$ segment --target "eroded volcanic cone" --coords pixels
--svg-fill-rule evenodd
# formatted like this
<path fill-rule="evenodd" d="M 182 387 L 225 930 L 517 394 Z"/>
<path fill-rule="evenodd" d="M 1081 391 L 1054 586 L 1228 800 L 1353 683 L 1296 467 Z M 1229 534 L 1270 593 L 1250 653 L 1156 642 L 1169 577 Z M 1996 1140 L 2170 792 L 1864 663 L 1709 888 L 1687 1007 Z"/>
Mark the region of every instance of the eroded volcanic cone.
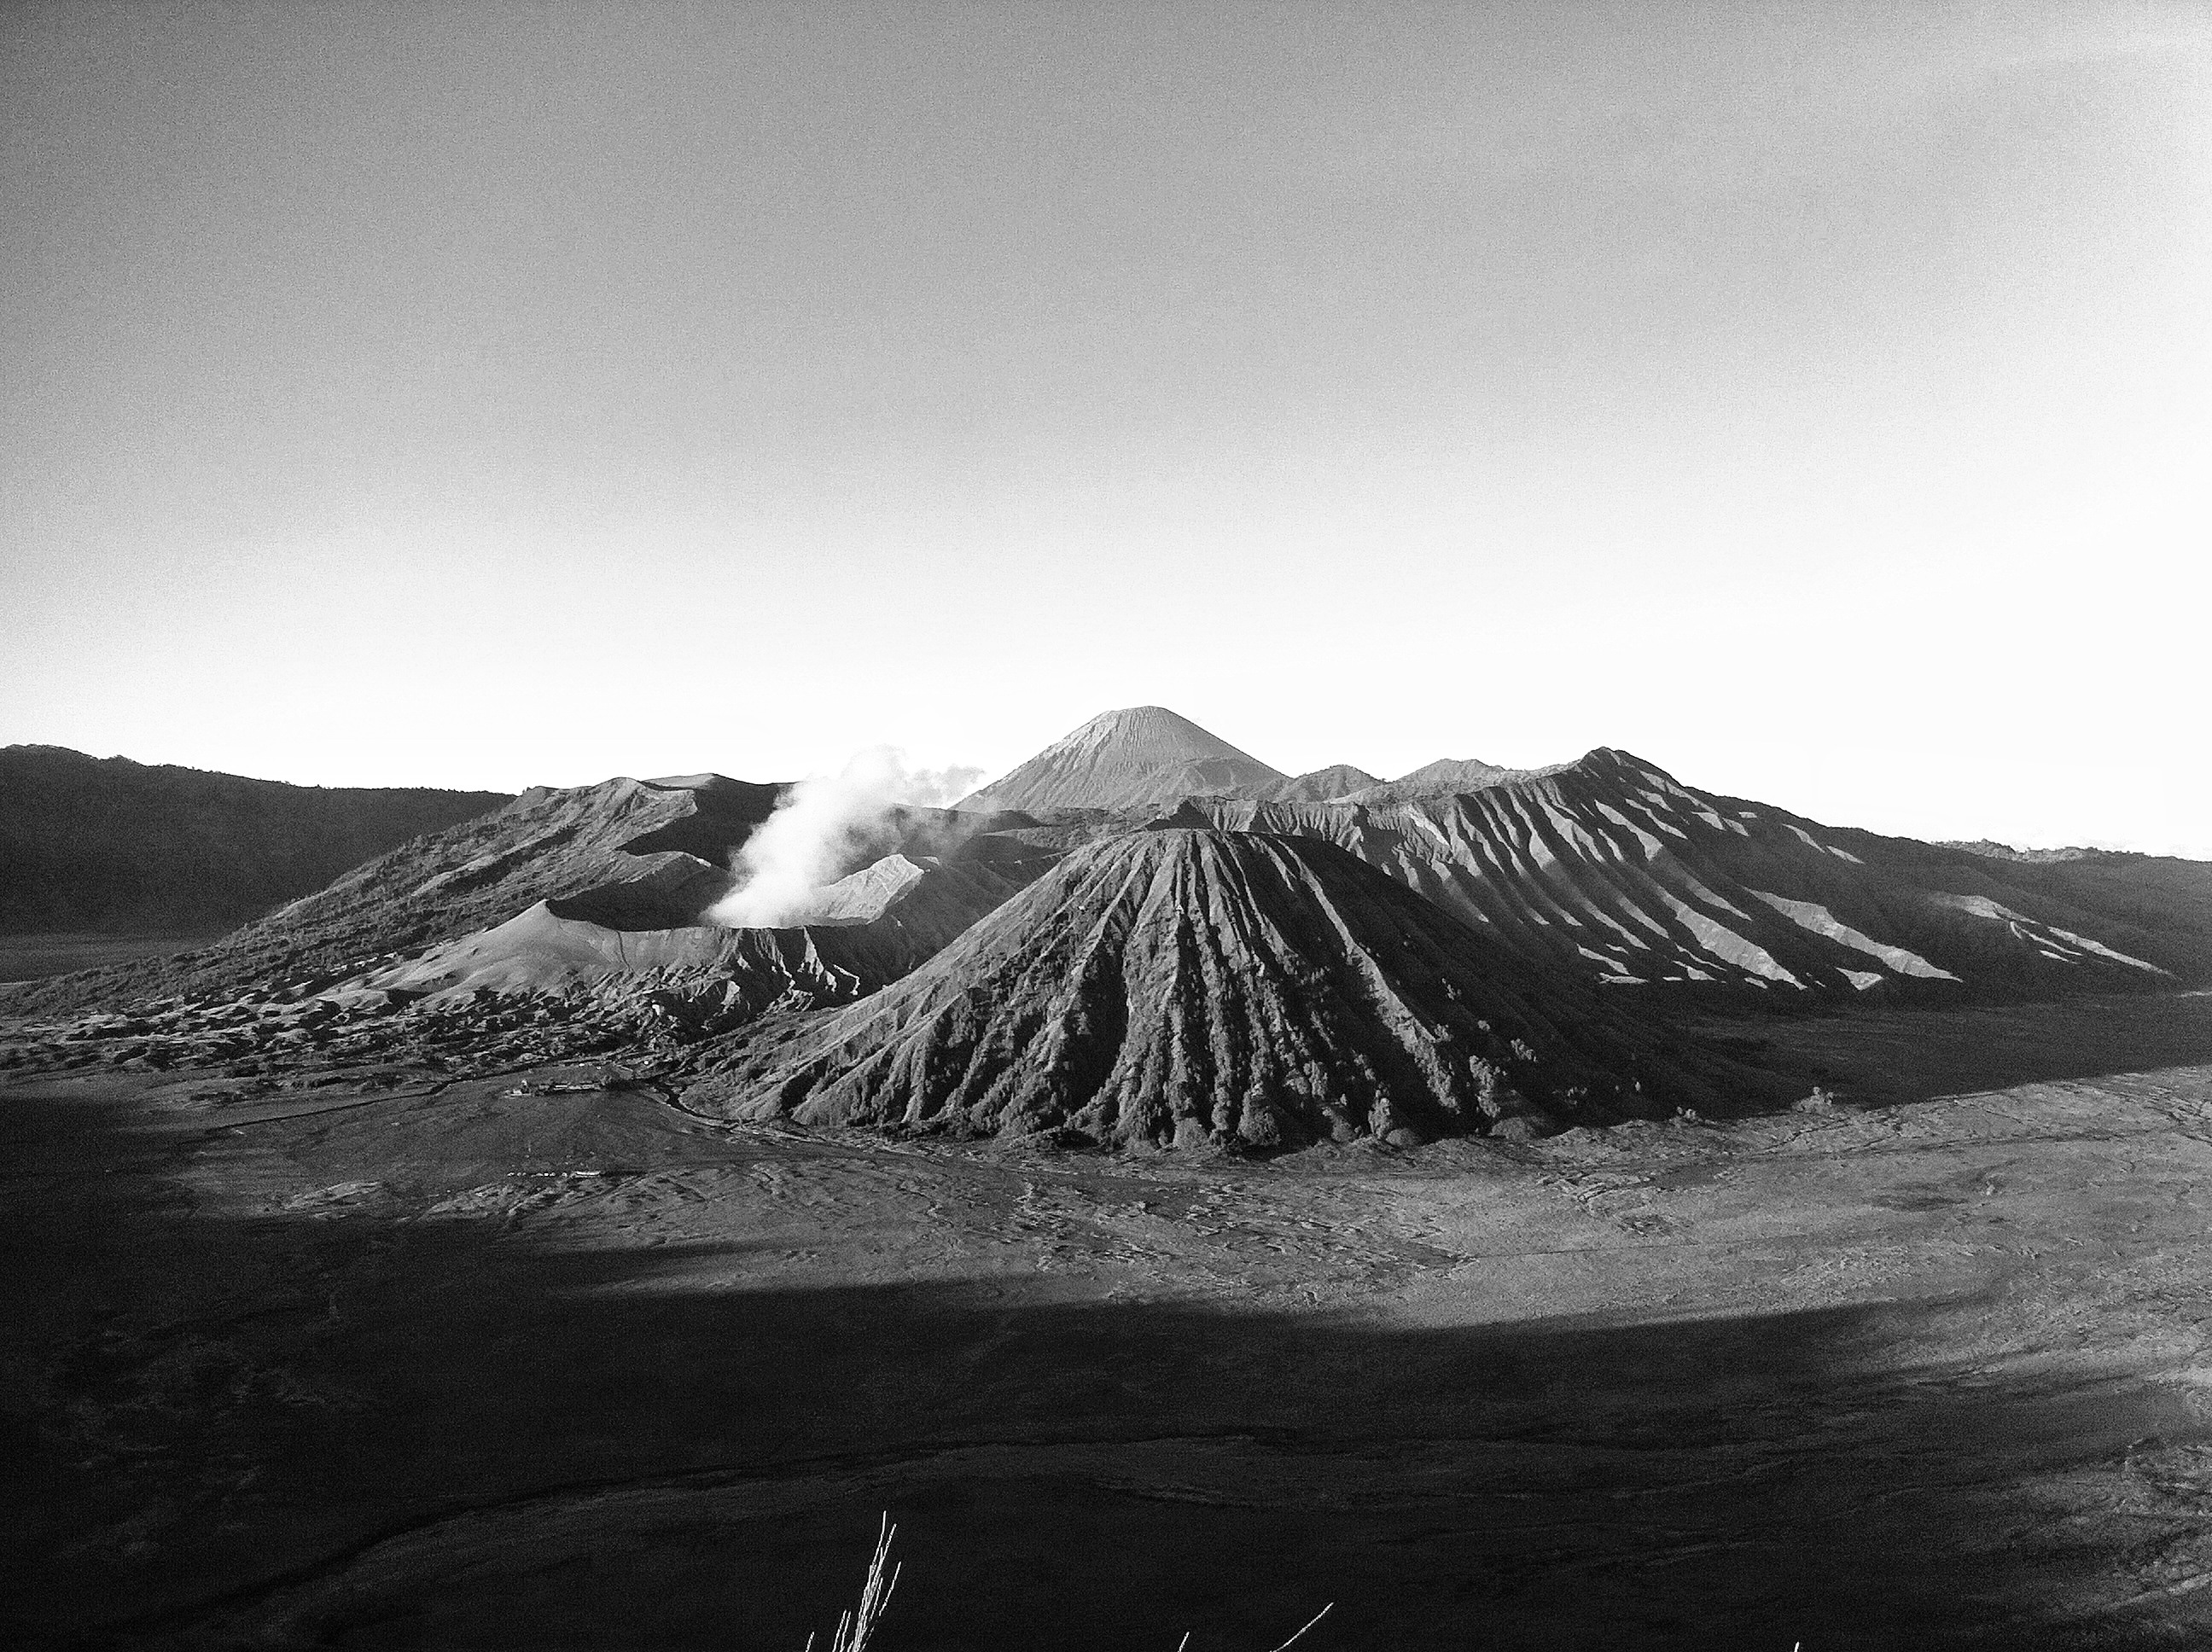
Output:
<path fill-rule="evenodd" d="M 934 1125 L 963 1134 L 1056 1134 L 1066 1143 L 1285 1145 L 1373 1134 L 1398 1144 L 1497 1129 L 1513 1134 L 1714 1099 L 1707 1081 L 1730 1076 L 1599 1006 L 1586 989 L 1540 979 L 1428 902 L 1330 843 L 1264 834 L 1176 828 L 1137 832 L 1077 852 L 912 975 L 860 1004 L 753 1043 L 686 1094 L 687 1105 L 727 1116 L 836 1125 Z"/>

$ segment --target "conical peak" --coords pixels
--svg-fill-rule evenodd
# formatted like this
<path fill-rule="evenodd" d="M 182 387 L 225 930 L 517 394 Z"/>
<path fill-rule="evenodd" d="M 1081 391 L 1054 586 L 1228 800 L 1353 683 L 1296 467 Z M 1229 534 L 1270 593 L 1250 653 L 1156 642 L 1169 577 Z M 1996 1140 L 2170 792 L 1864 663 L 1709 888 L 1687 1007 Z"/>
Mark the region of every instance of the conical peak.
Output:
<path fill-rule="evenodd" d="M 1255 763 L 1257 760 L 1194 722 L 1165 708 L 1150 705 L 1110 710 L 1095 716 L 1046 750 L 1095 751 L 1120 747 L 1133 748 L 1148 756 L 1176 759 L 1224 758 Z"/>
<path fill-rule="evenodd" d="M 1261 795 L 1285 780 L 1279 772 L 1166 708 L 1146 706 L 1110 710 L 1091 719 L 1009 773 L 955 805 L 963 809 L 991 808 L 1041 811 L 1078 809 L 1130 810 L 1200 795 Z"/>
<path fill-rule="evenodd" d="M 1539 1132 L 1619 1097 L 1635 1107 L 1637 1077 L 1658 1077 L 1632 1030 L 1579 997 L 1572 1029 L 1562 1029 L 1528 993 L 1548 983 L 1427 901 L 1336 845 L 1311 838 L 1216 829 L 1170 828 L 1134 832 L 1079 849 L 904 980 L 800 1035 L 736 1063 L 701 1095 L 753 1119 L 793 1113 L 804 1123 L 938 1125 L 974 1133 L 1066 1133 L 1066 1139 L 1105 1144 L 1287 1145 L 1368 1135 L 1401 1144 L 1505 1127 Z"/>

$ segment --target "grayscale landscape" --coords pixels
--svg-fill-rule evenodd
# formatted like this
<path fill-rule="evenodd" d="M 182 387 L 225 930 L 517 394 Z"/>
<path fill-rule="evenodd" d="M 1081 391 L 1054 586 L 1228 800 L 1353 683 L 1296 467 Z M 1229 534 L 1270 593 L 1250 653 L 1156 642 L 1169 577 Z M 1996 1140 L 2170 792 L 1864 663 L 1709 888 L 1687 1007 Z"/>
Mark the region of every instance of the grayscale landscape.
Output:
<path fill-rule="evenodd" d="M 2212 865 L 2107 853 L 2038 861 L 1875 836 L 1701 792 L 1617 751 L 1525 774 L 1463 762 L 1319 799 L 1164 709 L 1099 717 L 957 807 L 823 815 L 836 856 L 781 926 L 719 922 L 757 838 L 806 790 L 698 776 L 544 792 L 402 846 L 208 947 L 13 988 L 6 1063 L 11 1226 L 28 1241 L 9 1286 L 11 1410 L 37 1422 L 15 1544 L 44 1580 L 29 1636 L 98 1625 L 118 1645 L 796 1645 L 854 1579 L 879 1508 L 902 1523 L 897 1643 L 949 1649 L 1049 1617 L 1056 1646 L 1115 1648 L 1196 1625 L 1253 1646 L 1332 1600 L 1338 1643 L 2176 1644 L 2208 1629 L 2205 1171 L 2212 1163 Z"/>
<path fill-rule="evenodd" d="M 2169 1652 L 2212 1646 L 2212 9 L 2173 0 L 1185 3 L 278 4 L 21 0 L 0 19 L 0 1648 L 82 1652 Z"/>

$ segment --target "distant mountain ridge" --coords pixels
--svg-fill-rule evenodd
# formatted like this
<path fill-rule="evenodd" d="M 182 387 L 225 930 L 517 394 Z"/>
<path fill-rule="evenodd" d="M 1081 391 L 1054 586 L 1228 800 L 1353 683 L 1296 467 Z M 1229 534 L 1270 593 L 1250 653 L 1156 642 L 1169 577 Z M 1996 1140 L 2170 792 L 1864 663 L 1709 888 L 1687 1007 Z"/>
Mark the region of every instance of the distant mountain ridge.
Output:
<path fill-rule="evenodd" d="M 11 994 L 9 1009 L 34 1015 L 155 997 L 376 992 L 441 997 L 477 991 L 555 993 L 592 988 L 599 976 L 626 977 L 653 990 L 696 1023 L 746 1015 L 775 1000 L 842 1001 L 901 975 L 1046 866 L 1076 837 L 1011 817 L 896 808 L 853 843 L 853 873 L 821 892 L 817 908 L 781 930 L 731 930 L 712 924 L 705 914 L 734 884 L 729 860 L 792 788 L 697 773 L 647 781 L 624 777 L 574 788 L 534 787 L 493 811 L 407 841 L 199 950 L 36 982 Z M 994 829 L 1007 820 L 1030 829 L 1012 836 Z"/>
<path fill-rule="evenodd" d="M 1249 1019 L 1215 1024 L 1227 1052 L 1295 1023 L 1304 1011 L 1270 969 L 1328 951 L 1322 929 L 1421 908 L 1490 963 L 1523 972 L 1532 1012 L 1556 1004 L 1572 1023 L 1627 999 L 1765 1002 L 2159 990 L 2212 980 L 2212 865 L 2131 855 L 2027 861 L 1824 825 L 1771 805 L 1699 792 L 1632 754 L 1602 748 L 1544 770 L 1511 771 L 1475 759 L 1444 760 L 1387 783 L 1344 764 L 1291 778 L 1163 708 L 1135 708 L 1099 716 L 951 810 L 893 809 L 847 841 L 830 879 L 776 928 L 729 929 L 709 915 L 735 882 L 732 856 L 793 790 L 704 774 L 527 793 L 497 811 L 403 843 L 202 951 L 18 988 L 10 1004 L 28 1014 L 165 997 L 218 1006 L 251 994 L 458 1004 L 512 995 L 580 1003 L 695 1041 L 737 1036 L 750 1022 L 862 1003 L 945 953 L 927 1012 L 966 1016 L 953 987 L 964 932 L 987 917 L 1043 881 L 1068 897 L 1066 922 L 1082 922 L 1097 882 L 1051 882 L 1054 866 L 1104 846 L 1173 832 L 1215 834 L 1157 865 L 1141 846 L 1083 864 L 1198 892 L 1246 875 L 1280 882 L 1286 906 L 1235 895 L 1191 917 L 1189 964 L 1255 975 Z M 1174 1014 L 1194 1029 L 1213 1011 L 1187 995 L 1136 984 L 1123 999 L 1132 1014 Z M 1342 962 L 1395 992 L 1396 942 L 1354 938 Z M 1398 1036 L 1394 1011 L 1348 1044 L 1387 1064 L 1417 1048 Z M 1276 961 L 1237 926 L 1285 914 L 1304 928 Z M 895 1042 L 932 1074 L 953 1046 L 902 1029 Z M 1403 897 L 1358 893 L 1343 857 L 1391 883 Z M 1301 1104 L 1286 1133 L 1330 1134 L 1336 1124 Z M 1071 1028 L 1111 1008 L 1109 993 L 1068 1001 Z M 1061 957 L 1060 940 L 1038 931 L 1039 958 Z M 931 1078 L 899 1105 L 930 1109 Z M 1153 901 L 1144 917 L 1164 937 L 1167 908 Z M 1114 949 L 1062 962 L 1106 968 Z M 1156 960 L 1176 956 L 1157 937 L 1139 949 Z"/>
<path fill-rule="evenodd" d="M 2180 863 L 2021 862 L 1817 823 L 1768 805 L 1698 792 L 1633 754 L 1601 748 L 1569 764 L 1442 794 L 1391 796 L 1391 787 L 1314 805 L 1213 798 L 1194 800 L 1187 817 L 1226 829 L 1322 837 L 1339 844 L 1533 963 L 1613 987 L 1688 986 L 1751 989 L 1754 995 L 1978 990 L 2014 993 L 2141 989 L 2212 975 L 2212 868 Z"/>
<path fill-rule="evenodd" d="M 1945 841 L 1939 846 L 1960 850 L 1990 859 L 2032 864 L 2050 864 L 2082 860 L 2103 855 L 2118 855 L 2127 852 L 2101 850 L 2077 846 L 2048 848 L 2019 848 L 1987 838 L 1968 841 Z"/>
<path fill-rule="evenodd" d="M 1432 762 L 1389 782 L 1377 782 L 1348 794 L 1351 799 L 1370 805 L 1384 805 L 1415 799 L 1464 794 L 1521 780 L 1541 778 L 1571 765 L 1559 764 L 1532 770 L 1516 770 L 1475 759 L 1455 760 L 1447 759 Z"/>
<path fill-rule="evenodd" d="M 204 993 L 293 974 L 328 975 L 383 954 L 410 952 L 501 924 L 539 902 L 614 888 L 626 927 L 685 924 L 729 886 L 720 859 L 770 814 L 784 788 L 702 774 L 664 785 L 620 777 L 584 788 L 534 787 L 495 810 L 403 842 L 343 871 L 323 887 L 249 922 L 203 951 L 102 972 L 119 993 Z M 77 976 L 37 984 L 12 1002 L 60 1005 L 101 980 Z"/>
<path fill-rule="evenodd" d="M 1104 712 L 1057 740 L 1023 763 L 954 805 L 962 810 L 1014 810 L 1039 815 L 1077 810 L 1125 811 L 1176 803 L 1191 797 L 1225 797 L 1261 801 L 1320 802 L 1347 798 L 1377 803 L 1466 792 L 1554 771 L 1510 769 L 1475 759 L 1440 759 L 1389 782 L 1343 762 L 1291 777 L 1172 711 L 1154 705 Z"/>
<path fill-rule="evenodd" d="M 1376 777 L 1347 764 L 1336 764 L 1284 780 L 1267 795 L 1270 801 L 1304 802 L 1323 802 L 1356 794 L 1382 784 Z"/>
<path fill-rule="evenodd" d="M 422 834 L 439 831 L 509 802 L 507 794 L 416 788 L 322 788 L 113 758 L 100 759 L 59 746 L 18 745 L 0 750 L 0 932 L 213 932 L 237 925 L 325 886 L 346 870 Z"/>
<path fill-rule="evenodd" d="M 2212 981 L 2212 866 L 2142 856 L 2026 861 L 1827 826 L 1767 805 L 1697 791 L 1632 753 L 1606 749 L 1530 774 L 1449 759 L 1385 784 L 1344 765 L 1290 778 L 1171 712 L 1144 707 L 1098 717 L 953 810 L 890 807 L 852 821 L 780 927 L 728 927 L 713 916 L 750 863 L 742 849 L 797 790 L 703 774 L 527 793 L 492 812 L 406 841 L 201 950 L 12 987 L 0 1066 L 133 1063 L 267 1078 L 334 1059 L 483 1076 L 587 1057 L 639 1064 L 706 1115 L 1102 1148 L 1280 1151 L 1313 1143 L 1531 1136 L 1688 1108 L 1717 1117 L 1792 1101 L 1812 1083 L 1703 1017 L 1748 1007 L 2171 990 Z"/>

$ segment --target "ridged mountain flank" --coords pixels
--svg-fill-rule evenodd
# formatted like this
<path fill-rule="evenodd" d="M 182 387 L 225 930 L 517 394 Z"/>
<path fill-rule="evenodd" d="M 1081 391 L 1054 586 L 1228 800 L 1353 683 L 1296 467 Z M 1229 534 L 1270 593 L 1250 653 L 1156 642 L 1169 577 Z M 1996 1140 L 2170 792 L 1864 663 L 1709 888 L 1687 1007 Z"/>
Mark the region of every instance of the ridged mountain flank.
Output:
<path fill-rule="evenodd" d="M 1567 1122 L 1730 1102 L 1726 1085 L 1758 1081 L 1677 1036 L 1656 1036 L 1571 983 L 1546 980 L 1434 906 L 1335 846 L 1307 838 L 1164 827 L 1080 848 L 907 978 L 851 1008 L 761 1035 L 685 1095 L 686 1106 L 738 1119 L 943 1129 L 957 1135 L 1048 1135 L 1066 1144 L 1281 1146 L 1371 1137 L 1401 1145 L 1454 1134 L 1544 1133 Z"/>
<path fill-rule="evenodd" d="M 1530 963 L 1618 987 L 1672 984 L 1752 988 L 1761 993 L 1991 991 L 2013 994 L 2160 987 L 2212 973 L 2204 898 L 2179 872 L 2154 883 L 2147 865 L 2101 886 L 2097 864 L 2016 865 L 1969 852 L 1826 825 L 1772 806 L 1698 791 L 1628 752 L 1601 748 L 1567 765 L 1436 795 L 1400 795 L 1398 783 L 1323 804 L 1203 799 L 1190 808 L 1192 821 L 1231 829 L 1297 834 L 1334 841 Z"/>
<path fill-rule="evenodd" d="M 40 983 L 11 998 L 11 1006 L 46 1011 L 82 1004 L 165 995 L 268 990 L 276 981 L 322 981 L 349 972 L 370 955 L 409 951 L 503 922 L 547 897 L 575 896 L 609 883 L 630 884 L 633 908 L 649 898 L 663 923 L 684 922 L 728 887 L 721 862 L 771 811 L 785 788 L 708 775 L 659 783 L 619 777 L 590 787 L 532 789 L 492 811 L 406 841 L 247 925 L 203 951 Z"/>
<path fill-rule="evenodd" d="M 1289 777 L 1170 710 L 1148 706 L 1109 711 L 1090 720 L 954 806 L 963 810 L 1016 810 L 1034 814 L 1074 809 L 1128 810 L 1198 795 L 1267 796 Z"/>
<path fill-rule="evenodd" d="M 1298 775 L 1281 783 L 1267 796 L 1270 801 L 1300 802 L 1323 802 L 1344 798 L 1382 784 L 1377 778 L 1352 766 L 1340 763 Z"/>

